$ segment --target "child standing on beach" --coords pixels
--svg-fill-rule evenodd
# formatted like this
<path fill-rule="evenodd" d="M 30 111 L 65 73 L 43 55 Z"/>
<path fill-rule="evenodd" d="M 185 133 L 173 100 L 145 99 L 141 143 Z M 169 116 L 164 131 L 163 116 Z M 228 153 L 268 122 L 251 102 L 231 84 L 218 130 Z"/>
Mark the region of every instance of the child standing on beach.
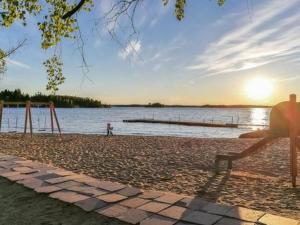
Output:
<path fill-rule="evenodd" d="M 113 136 L 112 129 L 113 131 L 113 128 L 110 123 L 107 123 L 107 132 L 106 136 Z"/>

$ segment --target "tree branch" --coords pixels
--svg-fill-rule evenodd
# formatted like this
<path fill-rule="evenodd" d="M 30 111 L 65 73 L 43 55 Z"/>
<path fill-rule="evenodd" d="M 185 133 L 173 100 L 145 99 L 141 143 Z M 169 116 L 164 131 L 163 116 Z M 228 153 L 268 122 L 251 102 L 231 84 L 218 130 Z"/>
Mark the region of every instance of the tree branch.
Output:
<path fill-rule="evenodd" d="M 13 54 L 20 48 L 24 45 L 27 40 L 28 39 L 24 39 L 24 40 L 18 43 L 17 46 L 14 47 L 5 52 L 6 53 L 2 56 L 0 56 L 0 60 L 1 60 L 8 57 Z"/>
<path fill-rule="evenodd" d="M 85 1 L 86 0 L 80 0 L 80 2 L 71 10 L 62 16 L 62 20 L 63 18 L 64 20 L 71 17 L 84 5 Z"/>

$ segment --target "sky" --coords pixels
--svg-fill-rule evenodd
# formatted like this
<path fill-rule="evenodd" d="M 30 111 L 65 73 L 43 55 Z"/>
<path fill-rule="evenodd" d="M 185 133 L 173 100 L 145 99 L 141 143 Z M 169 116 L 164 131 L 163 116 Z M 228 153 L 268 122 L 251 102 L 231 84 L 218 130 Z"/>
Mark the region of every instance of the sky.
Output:
<path fill-rule="evenodd" d="M 82 61 L 77 42 L 70 40 L 63 40 L 59 47 L 45 51 L 40 48 L 41 38 L 36 26 L 37 18 L 28 18 L 28 24 L 25 28 L 17 22 L 10 29 L 0 28 L 0 47 L 7 50 L 23 39 L 27 39 L 26 45 L 8 59 L 8 71 L 0 78 L 0 90 L 20 88 L 24 92 L 33 94 L 39 91 L 46 93 L 47 76 L 42 62 L 59 49 L 63 57 L 66 80 L 57 93 L 96 98 L 108 104 L 146 104 L 150 102 L 160 102 L 164 104 L 198 105 L 207 104 L 263 104 L 272 105 L 288 99 L 289 94 L 294 93 L 300 96 L 300 0 L 227 0 L 223 7 L 219 7 L 214 0 L 188 0 L 183 21 L 177 21 L 174 15 L 174 1 L 170 1 L 169 5 L 164 7 L 161 1 L 145 0 L 138 6 L 134 20 L 138 35 L 126 42 L 129 32 L 129 21 L 124 18 L 116 29 L 118 38 L 122 44 L 111 38 L 101 18 L 110 7 L 114 0 L 95 1 L 95 5 L 91 13 L 81 12 L 78 17 L 83 39 L 85 56 L 89 67 L 88 71 L 82 69 Z M 264 93 L 260 93 L 270 89 L 269 93 L 260 98 Z M 251 82 L 262 78 L 265 82 Z M 267 89 L 263 84 L 268 83 Z M 251 89 L 251 94 L 246 92 Z"/>

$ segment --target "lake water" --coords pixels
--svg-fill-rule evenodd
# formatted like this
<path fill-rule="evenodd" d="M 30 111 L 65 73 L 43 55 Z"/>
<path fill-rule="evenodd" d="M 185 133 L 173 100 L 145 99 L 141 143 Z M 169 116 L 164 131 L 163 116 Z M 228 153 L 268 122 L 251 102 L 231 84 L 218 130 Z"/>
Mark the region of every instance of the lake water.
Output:
<path fill-rule="evenodd" d="M 58 117 L 63 133 L 74 133 L 105 134 L 106 123 L 111 123 L 114 128 L 113 130 L 114 134 L 127 135 L 152 135 L 173 136 L 196 137 L 207 137 L 230 138 L 238 137 L 240 134 L 265 127 L 251 125 L 268 125 L 270 109 L 266 108 L 233 109 L 223 108 L 148 108 L 116 107 L 110 108 L 94 108 L 90 109 L 86 108 L 60 108 L 56 109 Z M 246 124 L 237 128 L 221 128 L 199 127 L 160 124 L 127 123 L 123 123 L 123 119 L 144 119 L 142 118 L 169 120 L 191 121 L 221 123 L 233 123 Z M 23 132 L 25 108 L 5 108 L 2 121 L 2 131 L 7 132 Z M 32 115 L 34 132 L 50 132 L 50 121 L 49 110 L 45 108 L 32 108 Z"/>

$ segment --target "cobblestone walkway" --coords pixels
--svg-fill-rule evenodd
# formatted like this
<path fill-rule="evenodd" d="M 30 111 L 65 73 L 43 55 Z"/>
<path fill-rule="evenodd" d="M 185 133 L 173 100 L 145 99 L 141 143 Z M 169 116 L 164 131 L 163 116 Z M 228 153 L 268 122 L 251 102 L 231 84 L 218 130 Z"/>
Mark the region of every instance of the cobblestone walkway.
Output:
<path fill-rule="evenodd" d="M 75 205 L 86 211 L 94 211 L 105 216 L 115 218 L 130 224 L 151 225 L 253 225 L 257 224 L 272 225 L 300 225 L 300 222 L 292 219 L 281 217 L 263 212 L 240 207 L 236 207 L 208 202 L 200 198 L 156 191 L 146 191 L 114 182 L 103 181 L 81 174 L 76 174 L 72 172 L 33 161 L 18 157 L 0 154 L 0 176 L 4 177 L 11 181 L 16 182 L 39 193 L 43 193 L 48 195 L 53 198 Z"/>

